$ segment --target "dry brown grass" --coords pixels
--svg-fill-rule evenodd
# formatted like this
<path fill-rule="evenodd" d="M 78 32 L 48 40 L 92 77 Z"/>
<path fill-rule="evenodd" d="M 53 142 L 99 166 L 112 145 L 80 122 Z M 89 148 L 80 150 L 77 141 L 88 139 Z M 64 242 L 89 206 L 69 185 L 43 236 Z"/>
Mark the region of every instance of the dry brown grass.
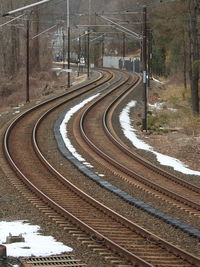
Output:
<path fill-rule="evenodd" d="M 180 83 L 174 82 L 168 82 L 170 83 L 165 83 L 161 90 L 157 83 L 153 89 L 153 92 L 150 94 L 154 96 L 150 98 L 157 102 L 163 102 L 163 109 L 156 111 L 156 115 L 160 120 L 162 125 L 162 118 L 165 118 L 165 121 L 163 121 L 164 127 L 167 127 L 169 129 L 176 129 L 185 134 L 193 136 L 200 136 L 200 115 L 193 115 L 192 110 L 190 97 L 190 93 L 189 89 L 186 90 Z M 166 124 L 167 121 L 167 126 Z"/>
<path fill-rule="evenodd" d="M 4 109 L 7 107 L 16 106 L 25 102 L 26 100 L 26 75 L 25 70 L 22 69 L 17 76 L 12 79 L 8 77 L 6 78 L 4 77 L 0 78 L 0 110 Z M 67 73 L 63 74 L 58 77 L 52 71 L 47 72 L 33 73 L 30 78 L 30 88 L 29 92 L 31 101 L 35 99 L 39 98 L 52 93 L 62 88 L 65 88 L 67 83 Z M 72 74 L 71 79 L 72 83 L 74 79 Z"/>
<path fill-rule="evenodd" d="M 176 100 L 182 102 L 180 103 L 188 104 L 184 101 L 188 101 L 190 97 L 190 92 L 188 88 L 186 90 L 182 85 L 174 83 L 173 84 L 169 83 L 168 85 L 166 82 L 165 87 L 166 90 L 164 90 L 162 96 L 164 100 L 165 101 L 176 99 Z"/>

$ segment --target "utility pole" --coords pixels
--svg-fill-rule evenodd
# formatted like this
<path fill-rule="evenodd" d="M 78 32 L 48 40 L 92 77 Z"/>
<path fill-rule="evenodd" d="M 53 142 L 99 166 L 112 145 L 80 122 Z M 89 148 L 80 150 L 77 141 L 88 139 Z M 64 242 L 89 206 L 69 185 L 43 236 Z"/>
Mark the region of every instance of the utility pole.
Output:
<path fill-rule="evenodd" d="M 26 37 L 27 41 L 26 46 L 26 102 L 30 102 L 29 89 L 29 55 L 30 57 L 29 48 L 29 39 L 30 35 L 29 33 L 30 29 L 30 25 L 29 16 L 27 19 Z M 35 7 L 39 5 L 47 3 L 53 0 L 41 0 L 43 1 L 39 1 L 39 2 L 24 6 L 20 8 L 15 9 L 2 14 L 3 17 L 15 14 L 15 13 L 23 11 L 27 9 L 32 9 L 30 8 Z"/>
<path fill-rule="evenodd" d="M 125 33 L 123 33 L 123 40 L 122 51 L 123 49 L 122 54 L 123 58 L 122 69 L 125 69 Z"/>
<path fill-rule="evenodd" d="M 79 34 L 78 41 L 78 71 L 77 76 L 79 76 L 80 72 L 80 66 L 81 52 L 81 38 Z"/>
<path fill-rule="evenodd" d="M 150 87 L 150 80 L 152 77 L 152 31 L 149 27 L 148 30 L 148 42 L 147 40 L 148 48 L 147 50 L 149 51 L 147 52 L 148 56 L 147 56 L 148 58 L 147 70 L 148 76 L 148 87 Z"/>
<path fill-rule="evenodd" d="M 69 0 L 67 0 L 67 24 L 68 40 L 68 87 L 69 89 L 71 85 L 70 78 L 71 78 L 70 75 L 70 70 L 71 72 L 70 65 L 70 60 L 71 62 L 70 55 L 70 47 L 71 49 L 70 44 L 70 28 L 69 13 Z"/>
<path fill-rule="evenodd" d="M 142 120 L 142 129 L 143 131 L 147 131 L 147 9 L 145 5 L 143 8 L 143 29 L 142 38 L 143 36 L 142 43 L 142 62 L 143 80 L 143 98 L 144 108 L 144 112 Z"/>
<path fill-rule="evenodd" d="M 90 75 L 90 31 L 88 27 L 87 40 L 87 76 L 89 79 Z"/>
<path fill-rule="evenodd" d="M 104 47 L 105 49 L 104 45 L 104 41 L 105 39 L 103 35 L 102 38 L 102 68 L 103 66 L 104 51 Z"/>
<path fill-rule="evenodd" d="M 70 27 L 68 27 L 68 87 L 69 89 L 71 85 L 70 78 L 71 78 L 70 75 L 70 70 L 71 72 L 70 65 L 70 60 L 71 62 L 70 53 Z"/>
<path fill-rule="evenodd" d="M 89 1 L 88 4 L 89 18 L 89 27 L 91 24 L 91 0 L 87 0 Z"/>
<path fill-rule="evenodd" d="M 63 65 L 63 69 L 65 69 L 65 38 L 64 29 L 62 29 L 62 35 L 63 43 L 62 56 Z"/>
<path fill-rule="evenodd" d="M 91 0 L 87 0 L 90 2 L 88 2 L 89 18 L 89 24 L 87 38 L 87 51 L 88 49 L 87 58 L 87 76 L 89 79 L 90 75 L 90 33 L 91 17 Z"/>
<path fill-rule="evenodd" d="M 26 33 L 26 102 L 30 102 L 29 89 L 30 85 L 29 87 L 29 76 L 30 74 L 29 71 L 30 73 L 29 68 L 29 55 L 30 57 L 29 48 L 29 38 L 30 34 L 29 31 L 30 27 L 30 23 L 29 18 L 27 18 Z"/>

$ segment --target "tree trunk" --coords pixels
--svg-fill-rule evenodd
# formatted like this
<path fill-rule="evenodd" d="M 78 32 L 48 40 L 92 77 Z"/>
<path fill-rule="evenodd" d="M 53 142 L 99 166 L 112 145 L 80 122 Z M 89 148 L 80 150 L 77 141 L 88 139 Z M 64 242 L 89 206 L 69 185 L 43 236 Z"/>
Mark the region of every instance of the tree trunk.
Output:
<path fill-rule="evenodd" d="M 40 18 L 39 15 L 39 10 L 37 6 L 32 13 L 30 18 L 33 20 L 31 24 L 31 28 L 30 45 L 31 50 L 30 67 L 30 71 L 32 72 L 34 71 L 39 72 L 40 70 L 40 41 L 39 43 L 40 37 L 37 37 L 33 39 L 31 38 L 35 36 L 39 33 L 40 26 L 39 23 Z"/>
<path fill-rule="evenodd" d="M 198 44 L 198 39 L 197 20 L 197 15 L 199 11 L 199 5 L 197 0 L 191 0 L 189 4 L 190 16 L 190 48 L 191 68 L 191 76 L 190 74 L 191 82 L 191 91 L 192 105 L 192 109 L 194 114 L 198 114 L 199 112 L 199 95 L 198 91 L 199 73 L 199 67 L 197 63 L 198 59 L 199 59 Z"/>
<path fill-rule="evenodd" d="M 19 66 L 20 49 L 19 51 L 20 36 L 19 38 L 20 30 L 15 25 L 20 22 L 19 21 L 15 21 L 2 27 L 0 37 L 2 41 L 1 44 L 0 50 L 1 54 L 0 65 L 1 65 L 0 72 L 8 76 L 13 76 L 17 73 Z M 2 12 L 9 11 L 15 8 L 15 6 L 16 2 L 12 0 L 8 1 L 1 1 L 1 10 Z M 1 18 L 0 20 L 0 24 L 2 24 L 10 20 L 7 18 Z"/>
<path fill-rule="evenodd" d="M 183 74 L 184 84 L 184 88 L 187 89 L 187 55 L 186 42 L 186 38 L 185 33 L 184 31 L 183 42 Z"/>

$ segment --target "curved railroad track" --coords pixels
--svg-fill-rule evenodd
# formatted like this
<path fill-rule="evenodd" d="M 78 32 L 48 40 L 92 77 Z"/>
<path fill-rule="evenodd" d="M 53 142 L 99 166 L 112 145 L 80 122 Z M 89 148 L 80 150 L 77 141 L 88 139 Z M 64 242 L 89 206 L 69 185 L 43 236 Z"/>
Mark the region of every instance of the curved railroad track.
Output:
<path fill-rule="evenodd" d="M 200 216 L 200 188 L 181 179 L 163 170 L 135 154 L 132 149 L 125 144 L 118 136 L 113 126 L 115 110 L 116 105 L 118 105 L 125 93 L 123 88 L 120 96 L 116 97 L 115 93 L 104 96 L 85 110 L 80 119 L 80 123 L 81 135 L 87 143 L 100 157 L 95 159 L 115 173 L 117 168 L 122 173 L 126 175 L 121 175 L 125 180 L 132 184 L 136 184 L 141 187 L 145 186 L 147 190 L 164 201 L 169 202 L 175 206 L 175 207 L 185 211 L 199 218 Z M 80 126 L 76 125 L 74 132 L 78 130 Z M 86 146 L 84 150 L 88 150 Z M 79 145 L 83 144 L 80 141 Z M 102 161 L 103 158 L 106 161 Z"/>
<path fill-rule="evenodd" d="M 133 78 L 117 72 L 107 72 L 106 76 L 95 82 L 95 85 L 91 84 L 89 88 L 73 91 L 31 109 L 20 116 L 10 125 L 5 134 L 4 143 L 4 150 L 7 158 L 14 169 L 18 174 L 22 182 L 41 200 L 47 205 L 44 209 L 55 211 L 64 221 L 69 221 L 88 235 L 101 247 L 104 252 L 105 247 L 111 250 L 118 255 L 118 258 L 130 262 L 132 266 L 166 266 L 170 261 L 170 266 L 198 266 L 200 262 L 198 258 L 175 247 L 133 223 L 129 220 L 113 211 L 100 203 L 76 187 L 55 169 L 49 163 L 42 154 L 37 141 L 40 134 L 38 127 L 43 119 L 49 114 L 49 112 L 62 107 L 63 108 L 66 103 L 91 91 L 100 87 L 99 83 L 108 83 L 101 88 L 102 93 L 111 85 L 117 87 L 124 85 L 129 87 L 133 86 Z"/>

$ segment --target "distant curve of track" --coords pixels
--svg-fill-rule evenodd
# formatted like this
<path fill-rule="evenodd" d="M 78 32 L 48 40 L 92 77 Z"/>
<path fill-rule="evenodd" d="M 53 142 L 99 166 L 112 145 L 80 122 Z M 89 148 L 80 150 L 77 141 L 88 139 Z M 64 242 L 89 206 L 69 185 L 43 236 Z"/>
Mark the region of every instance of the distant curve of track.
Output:
<path fill-rule="evenodd" d="M 40 122 L 40 118 L 52 110 L 62 106 L 68 101 L 86 94 L 86 91 L 94 91 L 101 88 L 105 89 L 105 83 L 107 83 L 107 90 L 109 90 L 109 83 L 113 86 L 117 87 L 127 84 L 130 86 L 130 78 L 126 75 L 119 72 L 114 72 L 108 71 L 97 81 L 89 86 L 89 88 L 85 87 L 61 96 L 51 101 L 40 105 L 26 112 L 15 120 L 6 131 L 4 141 L 4 150 L 7 158 L 12 166 L 18 174 L 21 180 L 40 199 L 65 219 L 68 220 L 90 236 L 103 246 L 107 247 L 119 256 L 132 264 L 131 266 L 166 266 L 170 261 L 170 266 L 198 266 L 200 262 L 199 259 L 173 246 L 156 236 L 141 228 L 125 218 L 96 201 L 80 190 L 68 181 L 53 168 L 43 156 L 37 146 L 38 130 L 36 126 Z"/>

